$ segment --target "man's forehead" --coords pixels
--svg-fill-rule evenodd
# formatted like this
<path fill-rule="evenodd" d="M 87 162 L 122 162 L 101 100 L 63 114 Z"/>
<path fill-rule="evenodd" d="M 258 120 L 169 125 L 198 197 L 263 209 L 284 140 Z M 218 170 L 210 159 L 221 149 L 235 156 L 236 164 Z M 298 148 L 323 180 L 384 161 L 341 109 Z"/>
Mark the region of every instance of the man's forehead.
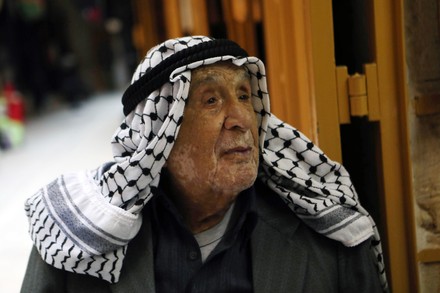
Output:
<path fill-rule="evenodd" d="M 247 70 L 244 66 L 238 66 L 230 62 L 225 61 L 203 66 L 197 68 L 192 71 L 192 83 L 196 83 L 204 81 L 215 80 L 216 76 L 219 71 L 227 71 L 237 75 L 237 79 L 238 78 L 245 80 L 249 80 L 250 76 Z"/>

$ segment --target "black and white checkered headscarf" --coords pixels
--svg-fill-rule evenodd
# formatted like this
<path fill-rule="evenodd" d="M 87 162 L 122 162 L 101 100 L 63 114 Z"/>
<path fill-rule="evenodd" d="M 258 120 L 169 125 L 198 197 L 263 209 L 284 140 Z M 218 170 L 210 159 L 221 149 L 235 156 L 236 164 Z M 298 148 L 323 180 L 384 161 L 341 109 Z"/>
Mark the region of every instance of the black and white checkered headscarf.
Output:
<path fill-rule="evenodd" d="M 176 140 L 182 120 L 191 82 L 191 70 L 198 67 L 228 60 L 238 66 L 244 66 L 251 76 L 252 102 L 257 116 L 259 128 L 260 164 L 258 177 L 282 198 L 291 209 L 309 226 L 318 232 L 347 246 L 355 246 L 373 236 L 372 249 L 378 261 L 378 268 L 384 288 L 387 288 L 379 235 L 376 226 L 368 213 L 360 206 L 357 195 L 347 172 L 342 165 L 329 159 L 324 153 L 299 131 L 278 119 L 270 112 L 264 63 L 256 57 L 248 57 L 246 52 L 230 40 L 217 40 L 207 37 L 200 36 L 171 39 L 151 49 L 135 71 L 131 85 L 124 94 L 123 100 L 125 118 L 113 137 L 112 142 L 115 163 L 108 168 L 103 167 L 95 171 L 62 175 L 25 202 L 30 224 L 30 234 L 44 261 L 58 268 L 94 276 L 112 282 L 118 281 L 127 245 L 140 229 L 142 220 L 140 212 L 154 194 L 159 183 L 161 171 Z"/>

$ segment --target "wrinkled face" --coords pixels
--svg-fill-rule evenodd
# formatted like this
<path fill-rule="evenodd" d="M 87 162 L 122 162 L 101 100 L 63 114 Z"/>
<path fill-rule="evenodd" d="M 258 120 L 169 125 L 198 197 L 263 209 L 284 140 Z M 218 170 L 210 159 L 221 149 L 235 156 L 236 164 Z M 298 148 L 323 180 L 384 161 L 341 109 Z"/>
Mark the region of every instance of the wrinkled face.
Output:
<path fill-rule="evenodd" d="M 258 130 L 257 119 L 251 101 L 251 87 L 248 73 L 242 68 L 225 62 L 206 66 L 193 70 L 189 99 L 185 108 L 184 117 L 179 134 L 167 162 L 167 167 L 174 181 L 177 181 L 177 186 L 188 186 L 197 190 L 222 194 L 236 195 L 253 184 L 257 175 L 259 153 L 258 144 Z"/>

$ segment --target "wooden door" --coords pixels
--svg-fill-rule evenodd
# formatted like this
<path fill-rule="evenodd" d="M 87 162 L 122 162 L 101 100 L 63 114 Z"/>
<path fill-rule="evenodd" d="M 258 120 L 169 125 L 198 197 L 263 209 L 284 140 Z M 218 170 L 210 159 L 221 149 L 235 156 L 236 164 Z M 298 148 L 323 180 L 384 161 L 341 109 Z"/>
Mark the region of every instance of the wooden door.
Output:
<path fill-rule="evenodd" d="M 340 152 L 342 161 L 350 172 L 358 190 L 362 202 L 375 218 L 381 232 L 389 282 L 393 292 L 416 292 L 418 288 L 417 271 L 414 244 L 414 218 L 412 208 L 412 201 L 407 116 L 407 96 L 405 84 L 405 60 L 403 14 L 403 1 L 382 0 L 336 1 L 323 0 L 321 1 L 310 1 L 312 50 L 316 110 L 319 144 L 325 151 L 336 152 L 335 138 L 340 137 Z"/>

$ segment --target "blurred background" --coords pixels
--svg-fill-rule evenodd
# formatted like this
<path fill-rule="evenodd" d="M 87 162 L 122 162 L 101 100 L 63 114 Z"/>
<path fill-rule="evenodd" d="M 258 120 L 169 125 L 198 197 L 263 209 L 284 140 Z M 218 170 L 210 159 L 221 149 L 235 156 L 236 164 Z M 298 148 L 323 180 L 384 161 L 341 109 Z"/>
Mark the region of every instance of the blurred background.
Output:
<path fill-rule="evenodd" d="M 440 292 L 440 136 L 440 0 L 203 0 L 0 0 L 0 201 L 0 230 L 2 237 L 0 244 L 0 292 L 19 292 L 32 242 L 27 234 L 27 221 L 23 209 L 25 199 L 60 174 L 95 167 L 112 158 L 109 140 L 123 117 L 120 99 L 131 78 L 132 73 L 149 48 L 169 38 L 187 35 L 206 35 L 234 40 L 251 54 L 265 61 L 273 113 L 307 135 L 332 158 L 343 163 L 350 173 L 362 203 L 373 216 L 381 234 L 387 273 L 392 292 Z"/>

